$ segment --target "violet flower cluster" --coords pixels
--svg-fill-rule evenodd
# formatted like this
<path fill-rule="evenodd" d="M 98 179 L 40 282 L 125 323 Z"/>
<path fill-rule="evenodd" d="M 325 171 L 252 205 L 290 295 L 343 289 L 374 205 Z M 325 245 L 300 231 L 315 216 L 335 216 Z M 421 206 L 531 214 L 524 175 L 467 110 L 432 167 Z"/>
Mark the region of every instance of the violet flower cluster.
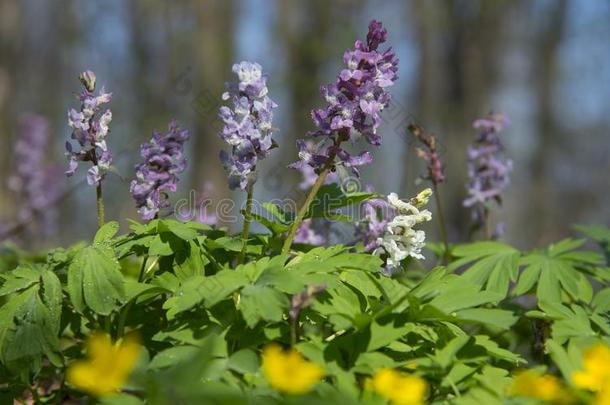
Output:
<path fill-rule="evenodd" d="M 373 146 L 381 145 L 382 140 L 377 131 L 381 121 L 381 112 L 388 104 L 391 97 L 387 89 L 397 80 L 398 60 L 391 48 L 381 51 L 378 46 L 386 41 L 387 33 L 380 22 L 374 20 L 370 23 L 366 42 L 357 39 L 353 50 L 346 51 L 343 58 L 346 68 L 342 70 L 334 83 L 321 87 L 321 93 L 328 104 L 323 108 L 313 110 L 311 115 L 318 129 L 308 135 L 315 137 L 323 137 L 322 142 L 316 144 L 302 140 L 297 141 L 300 160 L 289 166 L 296 169 L 308 164 L 318 172 L 325 166 L 330 158 L 338 157 L 339 163 L 350 168 L 357 174 L 357 167 L 372 162 L 372 156 L 366 151 L 354 156 L 338 145 L 345 140 L 354 141 L 363 136 Z M 330 146 L 327 141 L 333 141 Z"/>
<path fill-rule="evenodd" d="M 148 143 L 141 145 L 140 153 L 144 161 L 136 166 L 136 178 L 131 182 L 130 191 L 136 203 L 140 215 L 145 221 L 155 218 L 161 210 L 170 207 L 167 193 L 176 191 L 178 179 L 178 175 L 186 169 L 186 160 L 184 154 L 184 144 L 189 137 L 189 132 L 179 127 L 176 122 L 172 121 L 169 126 L 169 132 L 163 135 L 155 131 L 151 139 Z"/>
<path fill-rule="evenodd" d="M 312 227 L 313 225 L 312 219 L 304 219 L 301 223 L 295 235 L 294 242 L 297 243 L 306 244 L 316 246 L 320 246 L 326 244 L 326 238 L 320 234 Z"/>
<path fill-rule="evenodd" d="M 468 208 L 480 204 L 485 204 L 490 201 L 495 201 L 500 204 L 502 192 L 509 186 L 509 174 L 512 169 L 512 162 L 504 157 L 504 147 L 498 135 L 508 124 L 508 120 L 503 114 L 490 114 L 487 118 L 476 120 L 472 126 L 479 131 L 476 137 L 474 145 L 468 146 L 468 195 L 462 204 Z"/>
<path fill-rule="evenodd" d="M 108 151 L 106 140 L 109 132 L 109 125 L 112 119 L 112 112 L 108 108 L 102 113 L 102 106 L 110 102 L 112 95 L 103 89 L 95 96 L 96 76 L 92 71 L 85 71 L 79 77 L 84 88 L 78 96 L 81 105 L 79 111 L 71 108 L 68 113 L 68 123 L 72 130 L 71 138 L 76 141 L 79 148 L 77 151 L 70 141 L 66 142 L 66 154 L 69 159 L 69 167 L 65 174 L 69 177 L 73 175 L 77 169 L 80 162 L 91 162 L 93 166 L 87 170 L 87 184 L 98 186 L 109 169 L 112 162 L 112 156 Z"/>
<path fill-rule="evenodd" d="M 272 138 L 273 129 L 272 125 L 273 110 L 278 105 L 268 97 L 267 78 L 263 73 L 259 63 L 243 62 L 233 65 L 233 71 L 238 77 L 238 83 L 227 83 L 228 91 L 222 95 L 223 100 L 231 100 L 232 108 L 225 106 L 220 107 L 219 115 L 224 124 L 220 137 L 231 146 L 231 154 L 221 151 L 220 158 L 229 175 L 229 188 L 234 189 L 240 189 L 245 190 L 248 184 L 255 181 L 255 169 L 259 160 L 266 157 L 275 144 Z"/>
<path fill-rule="evenodd" d="M 48 121 L 43 117 L 32 114 L 25 114 L 21 120 L 21 128 L 18 139 L 14 147 L 14 158 L 16 163 L 13 174 L 9 177 L 8 184 L 10 189 L 17 194 L 19 201 L 18 220 L 26 223 L 35 219 L 37 224 L 43 225 L 42 231 L 46 234 L 50 234 L 54 227 L 56 211 L 53 206 L 59 198 L 63 190 L 62 185 L 58 182 L 56 168 L 50 166 L 46 163 L 50 136 Z"/>
<path fill-rule="evenodd" d="M 362 242 L 367 252 L 373 252 L 380 246 L 379 239 L 385 232 L 388 222 L 388 218 L 393 216 L 393 209 L 387 201 L 379 198 L 375 198 L 366 201 L 361 204 L 361 217 L 355 226 L 355 236 L 356 242 Z M 366 187 L 366 192 L 373 192 L 372 187 Z"/>

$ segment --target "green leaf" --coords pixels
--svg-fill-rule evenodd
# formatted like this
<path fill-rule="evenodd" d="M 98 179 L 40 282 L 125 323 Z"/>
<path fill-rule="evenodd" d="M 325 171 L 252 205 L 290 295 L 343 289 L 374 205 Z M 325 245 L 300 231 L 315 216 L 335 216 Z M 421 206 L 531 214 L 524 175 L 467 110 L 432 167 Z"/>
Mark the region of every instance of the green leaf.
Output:
<path fill-rule="evenodd" d="M 517 322 L 518 318 L 512 311 L 498 309 L 476 308 L 471 308 L 458 311 L 456 315 L 458 319 L 493 326 L 502 329 L 507 330 Z"/>
<path fill-rule="evenodd" d="M 452 251 L 452 255 L 459 259 L 450 264 L 448 268 L 452 271 L 469 264 L 470 266 L 464 271 L 463 276 L 465 279 L 473 283 L 485 286 L 486 290 L 497 292 L 505 297 L 508 291 L 510 281 L 516 281 L 519 267 L 518 261 L 521 254 L 519 251 L 508 245 L 498 242 L 487 241 L 478 243 L 456 246 Z"/>
<path fill-rule="evenodd" d="M 444 369 L 448 368 L 455 360 L 457 355 L 457 352 L 465 346 L 470 340 L 470 336 L 466 335 L 456 337 L 450 341 L 443 347 L 436 350 L 433 359 L 438 365 Z"/>
<path fill-rule="evenodd" d="M 86 306 L 100 315 L 108 315 L 121 303 L 125 300 L 124 280 L 120 270 L 120 266 L 114 255 L 113 251 L 110 247 L 99 245 L 82 248 L 77 254 L 68 269 L 68 291 L 74 307 L 77 311 L 82 312 Z"/>
<path fill-rule="evenodd" d="M 255 285 L 250 285 L 243 288 L 241 295 L 241 300 L 239 308 L 247 324 L 250 328 L 254 328 L 259 321 L 264 320 L 272 322 L 277 322 L 281 321 L 284 313 L 287 312 L 289 303 L 288 298 L 282 293 L 270 287 Z"/>
<path fill-rule="evenodd" d="M 94 238 L 94 244 L 108 244 L 114 236 L 115 236 L 119 229 L 119 223 L 115 221 L 111 221 L 103 225 L 97 232 Z"/>
<path fill-rule="evenodd" d="M 212 276 L 207 277 L 203 276 L 195 276 L 183 282 L 181 286 L 176 290 L 173 296 L 164 303 L 163 308 L 168 310 L 167 315 L 168 319 L 172 319 L 178 314 L 188 310 L 202 303 L 206 306 L 210 307 L 227 298 L 235 291 L 248 284 L 248 279 L 242 274 L 233 270 L 223 270 Z"/>
<path fill-rule="evenodd" d="M 253 350 L 249 349 L 242 349 L 232 354 L 229 358 L 227 364 L 227 368 L 242 374 L 248 373 L 253 374 L 257 372 L 260 368 L 260 364 L 258 356 Z"/>
<path fill-rule="evenodd" d="M 0 308 L 0 361 L 10 369 L 23 375 L 29 371 L 36 372 L 40 369 L 43 355 L 46 355 L 53 365 L 61 367 L 61 359 L 57 356 L 60 325 L 62 309 L 62 294 L 60 282 L 56 275 L 50 271 L 39 267 L 29 266 L 26 272 L 22 270 L 16 272 L 23 277 L 27 274 L 31 278 L 37 273 L 37 280 L 24 289 L 20 289 L 8 295 L 6 301 Z"/>
<path fill-rule="evenodd" d="M 581 268 L 587 268 L 599 262 L 599 256 L 590 252 L 574 251 L 582 245 L 583 240 L 575 240 L 567 239 L 551 245 L 545 250 L 531 253 L 524 256 L 520 261 L 524 268 L 515 287 L 512 292 L 513 296 L 527 294 L 537 284 L 536 294 L 539 301 L 552 302 L 562 302 L 562 291 L 569 295 L 572 299 L 589 303 L 592 297 L 592 286 L 581 271 Z"/>
<path fill-rule="evenodd" d="M 369 199 L 378 197 L 377 193 L 361 192 L 346 193 L 335 183 L 323 185 L 318 192 L 315 199 L 313 200 L 305 217 L 306 218 L 314 218 L 321 217 L 326 218 L 334 216 L 336 213 L 333 211 L 343 207 L 360 203 Z"/>
<path fill-rule="evenodd" d="M 176 346 L 164 350 L 157 354 L 151 361 L 148 366 L 149 370 L 153 370 L 170 367 L 184 362 L 194 357 L 201 349 L 194 346 Z"/>
<path fill-rule="evenodd" d="M 552 338 L 559 343 L 562 343 L 573 337 L 591 337 L 596 335 L 592 328 L 588 314 L 583 308 L 575 304 L 570 307 L 568 307 L 556 302 L 550 302 L 540 301 L 539 306 L 553 321 L 551 328 L 552 334 Z"/>

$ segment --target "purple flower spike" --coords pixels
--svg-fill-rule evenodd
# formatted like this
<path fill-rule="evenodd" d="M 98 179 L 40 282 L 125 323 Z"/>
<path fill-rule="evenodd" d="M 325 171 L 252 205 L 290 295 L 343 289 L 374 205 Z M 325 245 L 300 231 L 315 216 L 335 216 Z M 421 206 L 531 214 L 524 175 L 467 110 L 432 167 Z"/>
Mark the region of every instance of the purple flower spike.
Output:
<path fill-rule="evenodd" d="M 266 157 L 275 144 L 272 138 L 273 129 L 272 125 L 273 110 L 278 105 L 268 97 L 267 79 L 258 63 L 244 62 L 233 65 L 233 71 L 238 77 L 238 83 L 227 83 L 227 91 L 222 96 L 223 100 L 231 100 L 232 108 L 225 106 L 220 108 L 219 115 L 224 124 L 220 137 L 231 146 L 231 154 L 222 151 L 220 157 L 222 163 L 229 174 L 229 188 L 234 189 L 240 189 L 245 190 L 248 184 L 255 181 L 255 169 L 259 160 Z"/>
<path fill-rule="evenodd" d="M 300 160 L 319 172 L 326 163 L 330 154 L 337 155 L 339 163 L 352 168 L 370 163 L 373 157 L 365 153 L 353 156 L 336 145 L 345 140 L 355 141 L 362 136 L 370 145 L 379 146 L 382 140 L 377 131 L 381 121 L 381 112 L 388 104 L 391 97 L 387 90 L 397 80 L 398 60 L 391 48 L 382 51 L 378 50 L 379 45 L 386 41 L 387 33 L 380 22 L 373 20 L 370 24 L 366 42 L 356 40 L 353 50 L 346 51 L 343 58 L 346 67 L 340 73 L 334 83 L 321 87 L 321 93 L 328 104 L 323 108 L 312 110 L 312 117 L 317 129 L 308 135 L 325 138 L 315 148 L 303 153 L 303 143 L 298 143 Z M 299 168 L 299 163 L 291 164 L 291 168 Z M 333 141 L 330 147 L 323 145 L 331 140 Z M 337 139 L 331 139 L 334 134 L 338 135 Z"/>
<path fill-rule="evenodd" d="M 508 120 L 503 114 L 490 114 L 488 117 L 474 121 L 473 127 L 479 131 L 473 145 L 468 147 L 468 174 L 469 178 L 468 189 L 468 196 L 463 203 L 468 208 L 494 200 L 499 204 L 501 203 L 501 194 L 509 184 L 509 174 L 512 169 L 512 162 L 503 156 L 504 147 L 498 135 L 508 124 Z"/>
<path fill-rule="evenodd" d="M 186 160 L 184 156 L 184 144 L 189 137 L 189 132 L 180 128 L 173 120 L 169 126 L 169 133 L 162 135 L 155 131 L 152 138 L 148 143 L 141 145 L 140 153 L 144 161 L 136 166 L 136 178 L 131 182 L 130 190 L 142 219 L 147 220 L 155 218 L 161 210 L 169 207 L 168 192 L 175 192 L 177 188 L 178 175 L 186 169 Z"/>
<path fill-rule="evenodd" d="M 14 147 L 15 166 L 14 173 L 8 178 L 8 186 L 16 194 L 19 204 L 17 216 L 18 221 L 29 222 L 35 220 L 45 235 L 51 235 L 55 229 L 57 211 L 53 206 L 58 200 L 63 191 L 62 184 L 58 182 L 58 168 L 47 165 L 47 158 L 50 136 L 49 123 L 45 118 L 32 114 L 25 114 L 21 120 L 21 128 L 18 139 Z"/>
<path fill-rule="evenodd" d="M 109 125 L 112 119 L 112 112 L 108 109 L 102 113 L 102 106 L 110 102 L 112 97 L 112 93 L 106 93 L 103 87 L 97 95 L 94 94 L 96 79 L 95 74 L 91 71 L 84 71 L 79 78 L 84 88 L 78 96 L 81 105 L 79 110 L 72 109 L 68 110 L 68 124 L 72 129 L 71 138 L 77 142 L 78 151 L 70 141 L 66 141 L 66 155 L 69 159 L 69 166 L 65 174 L 69 177 L 73 175 L 78 168 L 79 162 L 91 162 L 93 166 L 87 172 L 87 184 L 98 186 L 105 176 L 112 163 L 112 156 L 108 151 L 106 141 L 109 131 Z"/>

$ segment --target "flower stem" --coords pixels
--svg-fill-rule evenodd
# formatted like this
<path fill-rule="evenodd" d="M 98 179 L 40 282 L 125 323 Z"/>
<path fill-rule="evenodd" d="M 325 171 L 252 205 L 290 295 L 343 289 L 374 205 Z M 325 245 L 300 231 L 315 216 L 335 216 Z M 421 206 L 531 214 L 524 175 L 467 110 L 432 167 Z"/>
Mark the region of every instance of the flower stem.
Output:
<path fill-rule="evenodd" d="M 449 246 L 446 225 L 440 197 L 437 184 L 433 182 L 433 191 L 437 208 L 438 222 L 442 239 L 444 246 L 443 261 L 444 265 L 448 263 L 449 255 Z"/>
<path fill-rule="evenodd" d="M 324 168 L 317 178 L 310 191 L 303 205 L 299 211 L 295 220 L 290 229 L 282 248 L 281 254 L 286 255 L 288 254 L 297 231 L 299 228 L 304 218 L 308 211 L 309 207 L 323 184 L 334 162 L 335 153 L 331 153 Z"/>
<path fill-rule="evenodd" d="M 298 317 L 296 317 L 291 319 L 290 326 L 291 346 L 293 347 L 297 344 L 298 338 L 298 330 L 297 332 L 298 324 Z"/>
<path fill-rule="evenodd" d="M 97 185 L 96 190 L 96 203 L 97 209 L 98 227 L 101 228 L 104 224 L 104 207 L 102 193 L 102 187 L 101 182 Z"/>
<path fill-rule="evenodd" d="M 490 218 L 490 212 L 488 208 L 487 207 L 483 207 L 482 222 L 482 231 L 484 240 L 489 240 L 491 239 Z"/>
<path fill-rule="evenodd" d="M 243 263 L 246 255 L 247 246 L 247 242 L 249 234 L 251 220 L 251 216 L 253 203 L 253 182 L 248 182 L 247 189 L 246 188 L 247 194 L 246 205 L 244 215 L 244 223 L 242 233 L 242 242 L 243 244 L 242 249 L 238 258 L 238 264 Z"/>

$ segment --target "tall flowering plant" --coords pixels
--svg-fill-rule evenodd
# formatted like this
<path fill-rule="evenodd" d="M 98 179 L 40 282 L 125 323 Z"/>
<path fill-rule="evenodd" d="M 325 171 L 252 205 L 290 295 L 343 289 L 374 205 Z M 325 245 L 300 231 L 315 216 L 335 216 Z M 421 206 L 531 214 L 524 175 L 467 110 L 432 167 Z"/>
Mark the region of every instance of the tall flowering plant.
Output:
<path fill-rule="evenodd" d="M 391 97 L 387 90 L 397 80 L 398 60 L 391 48 L 380 50 L 379 46 L 387 40 L 387 32 L 379 21 L 373 20 L 369 25 L 366 41 L 357 40 L 354 45 L 354 49 L 346 51 L 343 59 L 346 66 L 340 73 L 334 83 L 321 87 L 321 93 L 327 103 L 326 107 L 312 110 L 312 117 L 317 129 L 308 135 L 316 139 L 317 143 L 306 140 L 297 140 L 300 160 L 289 166 L 298 169 L 308 165 L 317 173 L 318 177 L 287 236 L 281 252 L 288 253 L 295 235 L 310 205 L 329 172 L 340 165 L 350 169 L 358 176 L 358 167 L 372 162 L 372 155 L 367 151 L 353 155 L 340 146 L 347 140 L 354 142 L 362 136 L 370 145 L 379 146 L 382 142 L 382 137 L 377 133 L 381 120 L 381 113 L 390 101 Z"/>
<path fill-rule="evenodd" d="M 8 187 L 19 196 L 19 208 L 17 218 L 20 224 L 35 222 L 43 227 L 41 229 L 44 234 L 48 235 L 54 230 L 57 211 L 53 206 L 60 196 L 63 188 L 59 183 L 56 174 L 56 167 L 50 167 L 47 162 L 48 149 L 50 137 L 49 122 L 43 117 L 33 114 L 25 114 L 21 119 L 21 127 L 18 139 L 14 147 L 15 168 L 13 173 L 8 180 Z"/>
<path fill-rule="evenodd" d="M 151 139 L 148 143 L 141 145 L 140 153 L 143 159 L 142 163 L 136 165 L 136 178 L 131 182 L 130 191 L 135 201 L 138 212 L 144 221 L 157 217 L 160 211 L 169 207 L 168 192 L 175 192 L 177 188 L 178 175 L 186 169 L 186 159 L 184 155 L 184 144 L 189 138 L 188 130 L 181 129 L 176 122 L 172 121 L 169 126 L 168 134 L 163 135 L 155 131 Z"/>
<path fill-rule="evenodd" d="M 238 76 L 238 81 L 227 83 L 227 91 L 222 95 L 222 99 L 231 101 L 232 107 L 222 106 L 218 114 L 224 125 L 219 136 L 232 147 L 230 153 L 222 150 L 220 157 L 222 163 L 229 175 L 229 188 L 245 190 L 247 195 L 242 238 L 244 242 L 239 261 L 243 260 L 250 227 L 253 198 L 253 186 L 256 180 L 256 167 L 259 161 L 265 158 L 276 145 L 272 137 L 274 129 L 272 124 L 273 118 L 273 110 L 278 106 L 268 95 L 267 76 L 263 74 L 261 64 L 243 61 L 238 64 L 233 65 L 233 72 Z"/>
<path fill-rule="evenodd" d="M 68 112 L 68 124 L 72 130 L 71 139 L 77 142 L 66 141 L 66 154 L 69 160 L 69 167 L 65 173 L 69 178 L 78 170 L 79 162 L 90 162 L 92 166 L 87 170 L 87 180 L 88 184 L 96 187 L 98 222 L 100 228 L 104 223 L 104 215 L 102 195 L 102 182 L 112 163 L 112 156 L 108 150 L 106 139 L 109 133 L 109 125 L 112 119 L 112 113 L 108 108 L 102 113 L 102 106 L 111 101 L 112 94 L 106 92 L 103 88 L 95 95 L 96 81 L 96 75 L 90 70 L 83 72 L 79 77 L 84 89 L 76 96 L 80 102 L 79 110 L 71 108 Z"/>
<path fill-rule="evenodd" d="M 502 203 L 502 194 L 509 184 L 509 174 L 512 170 L 512 161 L 504 157 L 504 147 L 498 134 L 505 129 L 509 122 L 503 114 L 490 114 L 488 117 L 476 120 L 472 126 L 478 131 L 474 144 L 468 147 L 468 174 L 469 180 L 467 188 L 468 197 L 463 201 L 463 206 L 471 208 L 474 221 L 477 226 L 483 229 L 486 238 L 492 237 L 489 228 L 489 210 L 491 202 Z M 502 229 L 503 225 L 499 224 L 498 229 Z"/>

